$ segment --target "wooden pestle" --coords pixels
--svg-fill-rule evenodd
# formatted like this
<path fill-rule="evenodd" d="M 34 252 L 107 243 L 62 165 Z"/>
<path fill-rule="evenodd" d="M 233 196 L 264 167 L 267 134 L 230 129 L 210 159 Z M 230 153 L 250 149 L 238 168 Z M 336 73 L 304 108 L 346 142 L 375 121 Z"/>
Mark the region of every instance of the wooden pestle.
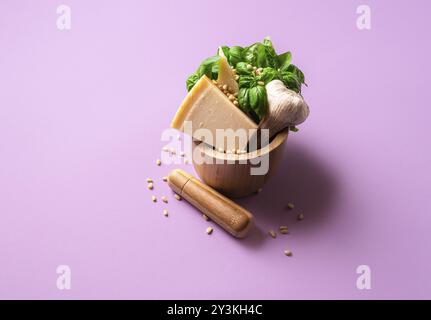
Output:
<path fill-rule="evenodd" d="M 180 169 L 174 169 L 168 177 L 168 183 L 172 190 L 186 200 L 235 237 L 242 238 L 246 236 L 254 223 L 254 218 L 252 214 L 234 202 L 200 181 L 191 175 Z"/>

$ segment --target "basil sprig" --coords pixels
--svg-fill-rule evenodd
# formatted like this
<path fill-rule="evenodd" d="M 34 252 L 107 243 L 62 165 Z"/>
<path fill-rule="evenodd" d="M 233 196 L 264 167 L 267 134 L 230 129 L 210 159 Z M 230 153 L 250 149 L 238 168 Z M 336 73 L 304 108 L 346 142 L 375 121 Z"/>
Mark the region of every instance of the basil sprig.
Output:
<path fill-rule="evenodd" d="M 273 80 L 277 79 L 282 81 L 286 87 L 300 94 L 302 85 L 306 85 L 304 75 L 302 71 L 292 63 L 292 54 L 288 52 L 278 55 L 277 54 L 270 39 L 266 37 L 262 43 L 258 42 L 246 47 L 234 46 L 230 47 L 222 45 L 221 49 L 226 57 L 229 64 L 237 71 L 239 88 L 238 97 L 239 107 L 258 123 L 267 113 L 268 107 L 267 96 L 265 85 Z M 220 57 L 217 55 L 203 61 L 196 72 L 187 79 L 187 90 L 189 91 L 201 77 L 205 74 L 211 79 L 217 79 L 218 73 L 218 69 Z"/>
<path fill-rule="evenodd" d="M 189 76 L 186 82 L 187 90 L 190 91 L 199 79 L 204 75 L 205 75 L 211 79 L 217 79 L 218 76 L 219 66 L 220 55 L 215 55 L 204 60 L 199 67 L 195 73 Z"/>

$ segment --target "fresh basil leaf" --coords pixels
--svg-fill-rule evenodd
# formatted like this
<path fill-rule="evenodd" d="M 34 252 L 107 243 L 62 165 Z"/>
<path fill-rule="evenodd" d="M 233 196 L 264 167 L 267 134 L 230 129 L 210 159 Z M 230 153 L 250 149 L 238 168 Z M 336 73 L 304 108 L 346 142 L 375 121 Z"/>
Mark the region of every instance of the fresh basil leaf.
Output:
<path fill-rule="evenodd" d="M 211 79 L 217 79 L 218 75 L 219 68 L 219 64 L 220 56 L 216 55 L 215 55 L 204 60 L 199 67 L 195 73 L 190 76 L 189 77 L 186 82 L 187 90 L 190 91 L 191 89 L 200 78 L 204 75 L 205 75 Z"/>
<path fill-rule="evenodd" d="M 244 62 L 240 62 L 236 64 L 236 68 L 235 68 L 238 75 L 252 75 L 252 70 L 249 70 L 247 67 L 248 63 Z"/>
<path fill-rule="evenodd" d="M 264 48 L 265 46 L 267 65 L 268 63 L 267 67 L 278 68 L 279 68 L 279 63 L 277 55 L 272 43 L 269 37 L 266 37 L 263 42 Z"/>
<path fill-rule="evenodd" d="M 248 63 L 254 66 L 263 68 L 267 67 L 278 68 L 279 64 L 277 55 L 269 38 L 265 38 L 263 43 L 256 43 L 250 46 L 245 48 L 242 55 L 244 60 Z"/>
<path fill-rule="evenodd" d="M 256 86 L 249 89 L 249 103 L 251 108 L 254 112 L 259 118 L 260 121 L 266 114 L 267 112 L 267 95 L 266 90 L 264 86 Z"/>
<path fill-rule="evenodd" d="M 257 77 L 257 81 L 262 81 L 266 84 L 265 85 L 273 80 L 278 78 L 278 73 L 276 69 L 269 67 L 268 68 L 264 68 L 261 74 Z"/>
<path fill-rule="evenodd" d="M 245 75 L 243 75 L 239 77 L 238 83 L 240 88 L 248 88 L 252 87 L 256 85 L 257 80 L 254 76 L 250 75 L 251 76 Z"/>
<path fill-rule="evenodd" d="M 227 46 L 222 46 L 220 47 L 227 60 L 229 61 L 230 57 L 230 48 Z"/>
<path fill-rule="evenodd" d="M 297 76 L 294 73 L 287 71 L 281 73 L 281 79 L 287 88 L 288 88 L 298 93 L 302 92 L 301 91 L 301 83 Z"/>
<path fill-rule="evenodd" d="M 244 61 L 251 65 L 256 66 L 258 54 L 258 47 L 263 45 L 259 43 L 255 43 L 255 44 L 245 48 L 243 54 Z"/>
<path fill-rule="evenodd" d="M 264 45 L 258 45 L 257 48 L 256 53 L 257 51 L 256 63 L 256 67 L 261 68 L 269 67 L 270 65 L 269 57 L 270 58 Z"/>
<path fill-rule="evenodd" d="M 249 88 L 240 88 L 238 94 L 238 102 L 241 109 L 243 111 L 247 113 L 250 109 L 249 98 Z"/>
<path fill-rule="evenodd" d="M 284 70 L 286 71 L 294 74 L 298 79 L 301 84 L 305 84 L 305 78 L 303 73 L 299 68 L 292 64 L 291 64 Z"/>
<path fill-rule="evenodd" d="M 292 57 L 291 52 L 287 52 L 277 56 L 278 64 L 279 62 L 279 68 L 282 70 L 286 70 L 284 69 L 288 68 L 291 63 Z"/>
<path fill-rule="evenodd" d="M 272 49 L 274 52 L 275 54 L 275 50 L 274 50 L 272 42 L 269 37 L 265 37 L 263 43 L 266 46 L 272 48 Z"/>
<path fill-rule="evenodd" d="M 234 46 L 230 48 L 229 52 L 229 56 L 228 61 L 231 66 L 236 66 L 238 62 L 239 62 L 243 61 L 242 54 L 244 49 L 242 47 L 238 46 Z"/>
<path fill-rule="evenodd" d="M 218 69 L 219 65 L 218 63 L 220 59 L 220 56 L 216 55 L 211 57 L 210 57 L 203 61 L 198 69 L 197 73 L 200 78 L 204 74 L 211 79 L 216 79 L 218 74 Z"/>
<path fill-rule="evenodd" d="M 214 63 L 211 68 L 211 75 L 210 79 L 216 79 L 218 78 L 219 68 L 219 63 L 217 62 L 218 63 Z"/>
<path fill-rule="evenodd" d="M 200 78 L 196 73 L 194 73 L 188 77 L 187 82 L 186 80 L 187 91 L 190 91 L 196 83 Z"/>

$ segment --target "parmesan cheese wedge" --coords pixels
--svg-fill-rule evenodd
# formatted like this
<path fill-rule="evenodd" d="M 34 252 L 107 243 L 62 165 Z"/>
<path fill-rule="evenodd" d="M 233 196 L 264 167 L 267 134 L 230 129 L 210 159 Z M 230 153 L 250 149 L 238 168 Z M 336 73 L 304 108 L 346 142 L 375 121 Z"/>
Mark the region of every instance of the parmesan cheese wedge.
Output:
<path fill-rule="evenodd" d="M 217 81 L 219 85 L 227 85 L 231 93 L 238 93 L 239 89 L 239 87 L 237 81 L 235 80 L 235 76 L 227 60 L 223 55 L 220 60 L 219 63 L 219 70 L 218 77 Z"/>
<path fill-rule="evenodd" d="M 186 96 L 178 110 L 170 126 L 189 134 L 195 139 L 202 141 L 216 148 L 226 150 L 245 150 L 250 139 L 256 135 L 258 125 L 230 101 L 226 96 L 209 78 L 204 75 L 194 86 Z M 236 135 L 233 139 L 229 138 L 217 138 L 224 129 Z M 238 132 L 244 133 L 246 134 L 238 134 Z"/>

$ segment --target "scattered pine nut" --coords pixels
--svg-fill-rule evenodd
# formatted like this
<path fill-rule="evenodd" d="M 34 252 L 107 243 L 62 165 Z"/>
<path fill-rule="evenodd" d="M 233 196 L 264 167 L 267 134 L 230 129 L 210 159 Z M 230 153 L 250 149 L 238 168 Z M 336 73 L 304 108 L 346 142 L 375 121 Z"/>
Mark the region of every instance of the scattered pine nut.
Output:
<path fill-rule="evenodd" d="M 168 147 L 164 146 L 166 147 L 164 147 L 161 149 L 165 152 L 168 152 L 169 151 Z"/>
<path fill-rule="evenodd" d="M 183 200 L 182 199 L 180 195 L 176 194 L 174 194 L 174 198 L 179 201 Z"/>
<path fill-rule="evenodd" d="M 153 195 L 152 197 L 152 201 L 155 202 L 157 202 L 157 200 L 156 196 Z"/>
<path fill-rule="evenodd" d="M 287 206 L 288 209 L 290 210 L 294 209 L 294 204 L 292 203 L 288 203 Z"/>
<path fill-rule="evenodd" d="M 268 233 L 271 237 L 275 239 L 277 236 L 276 232 L 272 230 L 271 229 Z"/>
<path fill-rule="evenodd" d="M 292 256 L 292 252 L 288 249 L 287 248 L 284 252 L 285 255 L 291 257 Z"/>
<path fill-rule="evenodd" d="M 159 167 L 161 165 L 161 161 L 162 160 L 158 159 L 157 158 L 156 163 Z"/>
<path fill-rule="evenodd" d="M 153 179 L 149 178 L 146 179 L 147 183 L 153 183 Z"/>
<path fill-rule="evenodd" d="M 226 91 L 227 89 L 228 91 L 228 86 L 226 84 L 222 86 L 222 89 Z"/>
<path fill-rule="evenodd" d="M 161 199 L 163 202 L 168 203 L 168 200 L 166 196 L 162 196 Z"/>
<path fill-rule="evenodd" d="M 302 220 L 304 219 L 304 215 L 305 214 L 301 213 L 297 216 L 297 220 L 301 221 Z"/>
<path fill-rule="evenodd" d="M 286 226 L 280 226 L 279 229 L 280 233 L 283 234 L 288 234 L 288 227 Z"/>
<path fill-rule="evenodd" d="M 180 154 L 181 157 L 184 157 L 185 156 L 185 152 L 183 151 L 181 151 Z"/>
<path fill-rule="evenodd" d="M 236 100 L 232 102 L 234 103 L 233 104 L 236 106 L 240 105 L 239 104 L 237 100 Z"/>
<path fill-rule="evenodd" d="M 166 217 L 168 217 L 169 214 L 167 209 L 164 209 L 163 211 L 163 215 Z"/>
<path fill-rule="evenodd" d="M 212 227 L 208 227 L 206 230 L 206 232 L 209 236 L 211 233 L 212 235 L 213 229 Z"/>
<path fill-rule="evenodd" d="M 161 179 L 165 182 L 167 182 L 168 178 L 165 176 Z"/>
<path fill-rule="evenodd" d="M 171 154 L 175 155 L 176 154 L 176 150 L 173 148 L 171 148 L 170 151 Z"/>
<path fill-rule="evenodd" d="M 148 186 L 147 186 L 149 190 L 153 190 L 153 183 L 152 182 L 148 183 Z"/>
<path fill-rule="evenodd" d="M 209 221 L 210 220 L 208 216 L 204 214 L 201 216 L 205 219 L 203 220 Z"/>

